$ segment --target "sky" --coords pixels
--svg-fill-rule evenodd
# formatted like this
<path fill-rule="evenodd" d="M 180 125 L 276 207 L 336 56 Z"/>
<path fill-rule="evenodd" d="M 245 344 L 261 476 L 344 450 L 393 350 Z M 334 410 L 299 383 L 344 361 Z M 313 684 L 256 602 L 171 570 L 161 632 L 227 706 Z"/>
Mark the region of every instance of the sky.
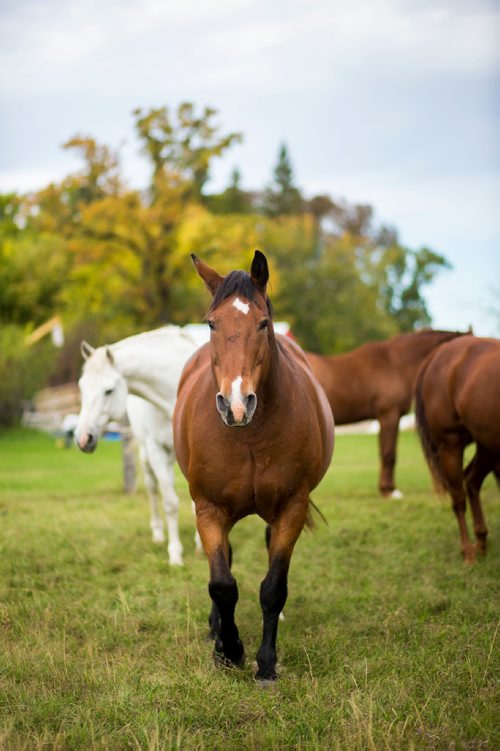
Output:
<path fill-rule="evenodd" d="M 478 335 L 500 335 L 500 1 L 472 0 L 195 0 L 21 0 L 2 0 L 0 16 L 0 191 L 37 189 L 80 166 L 60 145 L 78 132 L 121 149 L 123 168 L 132 186 L 139 187 L 147 177 L 132 129 L 132 109 L 192 102 L 217 108 L 222 132 L 241 131 L 245 139 L 215 165 L 209 191 L 225 187 L 235 165 L 241 171 L 244 188 L 261 188 L 269 182 L 281 141 L 288 145 L 296 182 L 305 194 L 328 193 L 335 199 L 373 204 L 378 222 L 397 227 L 402 243 L 413 249 L 425 245 L 445 255 L 453 269 L 442 272 L 425 292 L 435 327 L 463 329 L 471 325 Z"/>

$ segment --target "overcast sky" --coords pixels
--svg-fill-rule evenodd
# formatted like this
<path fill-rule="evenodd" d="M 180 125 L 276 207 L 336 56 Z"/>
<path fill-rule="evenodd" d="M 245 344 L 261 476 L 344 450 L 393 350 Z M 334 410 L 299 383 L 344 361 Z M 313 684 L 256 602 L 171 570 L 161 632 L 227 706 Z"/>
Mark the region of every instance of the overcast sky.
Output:
<path fill-rule="evenodd" d="M 472 324 L 479 335 L 500 334 L 500 3 L 489 0 L 230 0 L 49 0 L 2 0 L 0 14 L 0 191 L 35 189 L 60 178 L 77 165 L 59 146 L 75 133 L 89 134 L 114 147 L 122 144 L 124 167 L 131 184 L 141 185 L 146 177 L 131 127 L 133 108 L 178 104 L 186 100 L 217 108 L 223 131 L 243 131 L 244 144 L 232 148 L 214 170 L 212 189 L 226 185 L 233 166 L 240 168 L 245 188 L 261 188 L 269 179 L 281 140 L 288 144 L 297 182 L 307 195 L 319 192 L 374 205 L 379 221 L 397 226 L 403 243 L 416 248 L 425 244 L 444 254 L 455 268 L 441 274 L 426 293 L 436 327 L 459 328 Z"/>

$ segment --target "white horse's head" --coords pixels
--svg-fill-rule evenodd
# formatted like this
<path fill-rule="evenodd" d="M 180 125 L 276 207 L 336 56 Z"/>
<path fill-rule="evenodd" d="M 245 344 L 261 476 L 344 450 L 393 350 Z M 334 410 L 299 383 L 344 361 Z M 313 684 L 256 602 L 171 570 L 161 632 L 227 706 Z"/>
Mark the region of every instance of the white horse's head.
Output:
<path fill-rule="evenodd" d="M 126 380 L 116 367 L 110 348 L 105 346 L 95 349 L 83 340 L 81 344 L 81 352 L 85 362 L 79 384 L 81 395 L 81 408 L 75 433 L 75 440 L 78 446 L 82 451 L 91 452 L 95 450 L 100 435 L 109 421 L 114 420 L 121 420 L 125 417 L 128 389 Z"/>

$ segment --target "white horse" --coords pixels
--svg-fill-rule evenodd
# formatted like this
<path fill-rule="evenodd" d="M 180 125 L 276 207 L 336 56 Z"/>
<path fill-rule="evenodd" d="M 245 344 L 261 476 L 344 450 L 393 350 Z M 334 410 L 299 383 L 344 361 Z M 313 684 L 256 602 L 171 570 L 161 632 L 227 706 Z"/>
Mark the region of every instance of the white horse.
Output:
<path fill-rule="evenodd" d="M 79 383 L 82 404 L 75 433 L 76 443 L 83 452 L 95 451 L 100 434 L 110 420 L 121 420 L 128 414 L 131 429 L 138 443 L 145 483 L 151 506 L 151 528 L 154 542 L 164 542 L 163 522 L 158 510 L 158 488 L 162 497 L 167 524 L 169 561 L 173 565 L 182 565 L 183 550 L 178 533 L 178 512 L 179 500 L 174 488 L 174 461 L 172 418 L 179 379 L 185 362 L 200 345 L 187 331 L 175 325 L 166 327 L 127 338 L 110 345 L 95 349 L 83 341 L 81 349 L 85 362 Z M 195 537 L 197 548 L 201 549 L 199 538 Z"/>

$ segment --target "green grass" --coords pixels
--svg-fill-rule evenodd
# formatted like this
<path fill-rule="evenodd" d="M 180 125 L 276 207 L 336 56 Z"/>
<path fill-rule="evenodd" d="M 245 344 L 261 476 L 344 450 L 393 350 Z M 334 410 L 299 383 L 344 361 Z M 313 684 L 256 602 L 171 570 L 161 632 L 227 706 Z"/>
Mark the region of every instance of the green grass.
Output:
<path fill-rule="evenodd" d="M 490 478 L 482 495 L 492 543 L 486 558 L 470 569 L 460 561 L 457 525 L 447 502 L 435 499 L 415 434 L 404 434 L 399 443 L 398 485 L 406 492 L 403 501 L 381 500 L 376 493 L 377 453 L 375 436 L 338 436 L 333 466 L 313 498 L 329 521 L 302 535 L 292 559 L 285 624 L 281 624 L 278 641 L 281 678 L 276 688 L 265 691 L 253 682 L 253 664 L 262 625 L 257 592 L 266 567 L 262 522 L 251 516 L 233 530 L 234 570 L 241 591 L 236 615 L 247 653 L 247 666 L 239 672 L 215 669 L 206 637 L 208 604 L 206 560 L 194 557 L 193 525 L 185 480 L 178 478 L 182 502 L 181 527 L 186 566 L 181 570 L 169 568 L 165 547 L 154 547 L 150 540 L 148 503 L 143 491 L 124 497 L 121 488 L 119 445 L 102 443 L 93 457 L 55 447 L 52 438 L 22 430 L 0 434 L 0 748 L 5 749 L 69 748 L 206 749 L 430 749 L 498 749 L 498 651 L 500 530 L 499 495 Z"/>

